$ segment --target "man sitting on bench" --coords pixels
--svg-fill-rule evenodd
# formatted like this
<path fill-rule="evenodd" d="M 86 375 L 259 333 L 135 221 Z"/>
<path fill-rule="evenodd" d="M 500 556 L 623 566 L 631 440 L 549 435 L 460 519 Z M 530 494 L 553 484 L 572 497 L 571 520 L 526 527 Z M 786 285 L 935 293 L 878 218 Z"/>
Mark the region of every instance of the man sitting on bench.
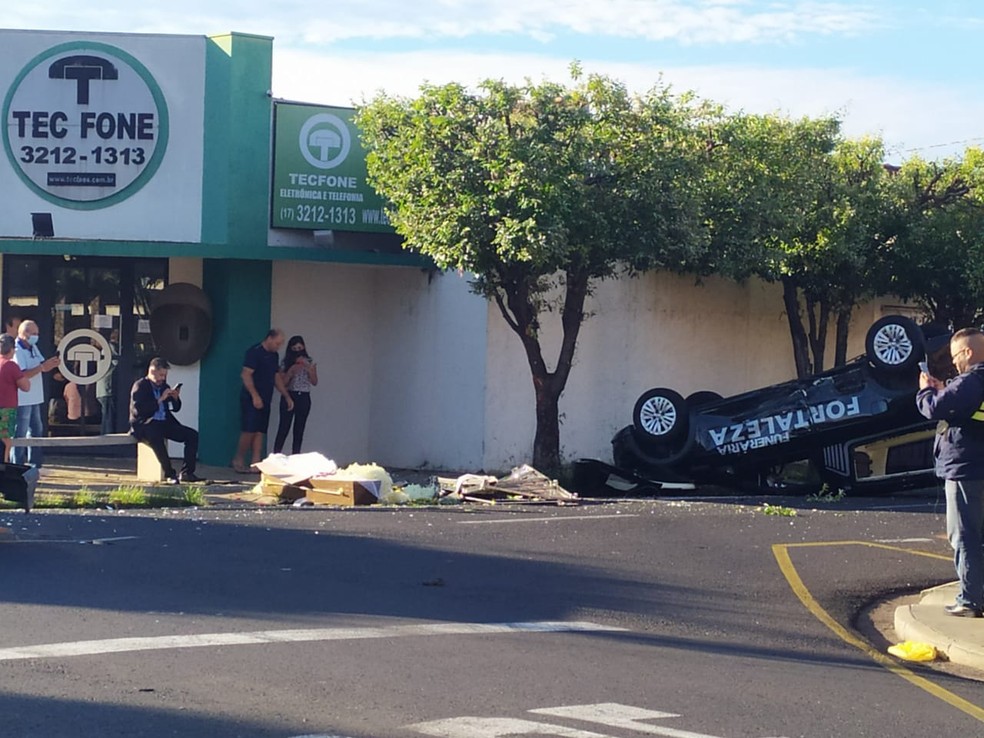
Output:
<path fill-rule="evenodd" d="M 199 435 L 196 430 L 182 425 L 172 414 L 181 408 L 180 391 L 181 385 L 172 388 L 167 384 L 168 362 L 162 358 L 153 358 L 149 363 L 147 376 L 136 381 L 131 388 L 130 403 L 130 423 L 131 433 L 138 441 L 149 445 L 156 455 L 166 480 L 173 483 L 202 481 L 195 473 Z M 184 444 L 184 457 L 180 475 L 176 475 L 167 450 L 167 439 Z"/>

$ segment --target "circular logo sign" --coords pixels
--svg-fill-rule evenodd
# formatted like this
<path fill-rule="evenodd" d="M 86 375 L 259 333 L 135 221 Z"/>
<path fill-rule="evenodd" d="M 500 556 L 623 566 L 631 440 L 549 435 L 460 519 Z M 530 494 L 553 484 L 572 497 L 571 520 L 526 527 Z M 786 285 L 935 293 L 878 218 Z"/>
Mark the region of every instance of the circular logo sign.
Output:
<path fill-rule="evenodd" d="M 112 370 L 113 350 L 107 339 L 97 331 L 89 329 L 77 329 L 66 334 L 58 344 L 57 351 L 63 360 L 58 370 L 66 379 L 79 385 L 93 384 L 97 382 Z"/>
<path fill-rule="evenodd" d="M 351 136 L 347 126 L 338 116 L 328 113 L 324 113 L 309 117 L 300 129 L 298 144 L 305 160 L 314 167 L 321 169 L 331 169 L 344 162 L 351 148 Z"/>
<path fill-rule="evenodd" d="M 3 103 L 3 144 L 10 162 L 23 182 L 45 199 L 60 206 L 77 209 L 97 209 L 121 202 L 139 190 L 156 172 L 166 149 L 168 134 L 168 113 L 163 93 L 147 69 L 139 61 L 120 49 L 96 42 L 73 42 L 55 46 L 32 59 L 14 80 Z"/>

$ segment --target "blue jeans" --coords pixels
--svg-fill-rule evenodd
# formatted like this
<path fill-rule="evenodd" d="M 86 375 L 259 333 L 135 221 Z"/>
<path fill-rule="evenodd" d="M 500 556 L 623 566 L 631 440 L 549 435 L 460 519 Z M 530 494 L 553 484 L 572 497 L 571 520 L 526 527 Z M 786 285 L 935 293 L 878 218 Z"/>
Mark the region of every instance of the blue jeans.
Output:
<path fill-rule="evenodd" d="M 30 437 L 43 437 L 42 411 L 43 403 L 17 407 L 15 438 Z M 43 451 L 41 447 L 17 447 L 12 448 L 11 461 L 16 464 L 30 464 L 38 468 L 42 467 L 43 457 Z"/>
<path fill-rule="evenodd" d="M 977 608 L 984 608 L 984 521 L 984 480 L 945 480 L 947 536 L 954 551 L 954 562 L 960 585 L 960 593 L 955 601 L 959 604 Z"/>

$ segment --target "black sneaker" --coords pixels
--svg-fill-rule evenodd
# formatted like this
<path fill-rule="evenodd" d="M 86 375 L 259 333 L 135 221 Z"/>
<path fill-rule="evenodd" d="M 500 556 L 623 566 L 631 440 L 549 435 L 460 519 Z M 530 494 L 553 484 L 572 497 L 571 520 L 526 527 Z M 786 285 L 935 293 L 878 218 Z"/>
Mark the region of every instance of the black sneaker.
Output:
<path fill-rule="evenodd" d="M 205 482 L 206 480 L 190 472 L 182 472 L 179 478 L 180 482 L 185 483 L 196 483 Z"/>
<path fill-rule="evenodd" d="M 945 606 L 944 611 L 947 615 L 959 617 L 978 618 L 984 616 L 984 612 L 979 608 L 974 607 L 957 603 Z"/>

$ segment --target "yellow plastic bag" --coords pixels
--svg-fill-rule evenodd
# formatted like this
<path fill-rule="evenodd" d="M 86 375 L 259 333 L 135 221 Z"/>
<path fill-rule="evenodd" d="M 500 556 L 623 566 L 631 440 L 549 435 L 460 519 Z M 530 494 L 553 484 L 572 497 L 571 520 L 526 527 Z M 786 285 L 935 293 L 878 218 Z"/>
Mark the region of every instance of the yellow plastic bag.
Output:
<path fill-rule="evenodd" d="M 887 650 L 889 654 L 908 661 L 925 662 L 933 661 L 937 659 L 939 655 L 936 648 L 930 644 L 919 642 L 906 641 L 890 646 Z"/>

